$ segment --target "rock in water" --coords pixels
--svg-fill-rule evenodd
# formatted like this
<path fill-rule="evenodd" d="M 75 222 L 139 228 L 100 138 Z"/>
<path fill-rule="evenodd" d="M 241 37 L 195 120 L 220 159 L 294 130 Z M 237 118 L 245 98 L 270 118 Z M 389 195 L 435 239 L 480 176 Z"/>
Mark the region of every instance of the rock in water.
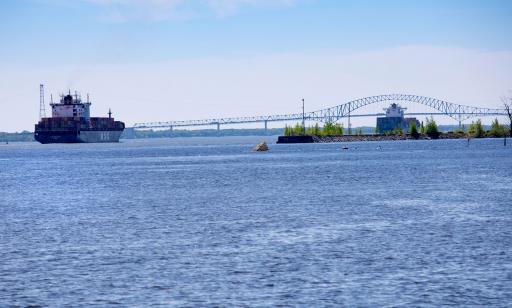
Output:
<path fill-rule="evenodd" d="M 269 150 L 268 146 L 266 142 L 262 142 L 258 144 L 251 150 L 254 151 L 267 151 Z"/>

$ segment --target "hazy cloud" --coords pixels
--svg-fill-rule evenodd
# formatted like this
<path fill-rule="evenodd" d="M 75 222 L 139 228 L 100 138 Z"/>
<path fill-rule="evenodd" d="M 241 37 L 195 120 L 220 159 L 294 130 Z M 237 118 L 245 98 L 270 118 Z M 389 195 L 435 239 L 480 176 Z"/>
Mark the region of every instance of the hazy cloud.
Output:
<path fill-rule="evenodd" d="M 11 131 L 31 128 L 37 119 L 39 96 L 38 84 L 42 82 L 47 85 L 47 101 L 49 93 L 58 94 L 72 86 L 84 93 L 90 92 L 95 115 L 105 115 L 110 107 L 120 119 L 131 125 L 136 122 L 195 119 L 291 113 L 300 111 L 300 98 L 305 97 L 307 112 L 333 106 L 352 100 L 373 95 L 396 93 L 415 94 L 437 98 L 464 105 L 497 108 L 501 106 L 500 96 L 505 95 L 512 85 L 512 51 L 487 51 L 446 47 L 410 46 L 363 52 L 335 52 L 299 54 L 273 54 L 264 56 L 208 58 L 173 61 L 149 64 L 97 65 L 80 65 L 76 67 L 54 67 L 40 68 L 16 66 L 0 75 L 0 106 L 10 112 L 0 112 L 0 131 Z M 368 113 L 381 112 L 387 103 L 365 107 L 357 112 Z M 375 125 L 375 118 L 353 118 L 353 125 Z M 429 109 L 421 105 L 403 103 L 412 112 L 423 112 Z M 457 124 L 454 120 L 444 117 L 437 117 L 441 124 Z M 80 78 L 69 84 L 69 77 L 79 74 Z M 493 118 L 488 117 L 482 120 L 488 124 Z M 24 114 L 21 118 L 11 116 L 16 114 Z"/>
<path fill-rule="evenodd" d="M 295 0 L 205 0 L 204 3 L 219 16 L 226 16 L 231 15 L 237 13 L 240 8 L 244 6 L 264 6 L 268 7 L 283 6 L 289 6 L 295 3 Z"/>
<path fill-rule="evenodd" d="M 197 18 L 212 15 L 219 17 L 223 17 L 233 15 L 237 13 L 245 7 L 280 7 L 293 5 L 298 0 L 82 0 L 88 3 L 99 7 L 104 10 L 104 18 L 110 21 L 117 22 L 124 22 L 134 20 L 148 20 L 152 21 L 175 20 L 179 20 Z"/>

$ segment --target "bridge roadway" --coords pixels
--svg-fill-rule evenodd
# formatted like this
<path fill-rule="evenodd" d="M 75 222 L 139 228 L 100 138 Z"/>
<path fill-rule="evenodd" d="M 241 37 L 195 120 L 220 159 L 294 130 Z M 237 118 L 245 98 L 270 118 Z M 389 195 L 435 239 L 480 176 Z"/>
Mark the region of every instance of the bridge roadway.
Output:
<path fill-rule="evenodd" d="M 433 98 L 415 95 L 403 94 L 391 94 L 387 95 L 372 96 L 348 102 L 344 104 L 311 112 L 278 115 L 247 117 L 238 117 L 196 120 L 138 123 L 134 124 L 133 129 L 168 128 L 172 129 L 176 127 L 209 126 L 216 126 L 219 130 L 221 125 L 252 123 L 263 123 L 266 130 L 269 122 L 281 122 L 297 120 L 324 122 L 335 122 L 348 117 L 350 127 L 350 118 L 355 117 L 371 117 L 384 116 L 384 113 L 364 114 L 352 114 L 353 111 L 368 105 L 386 101 L 403 102 L 411 102 L 424 105 L 436 110 L 432 112 L 418 113 L 407 113 L 406 116 L 415 116 L 442 115 L 451 117 L 460 123 L 467 119 L 479 116 L 499 116 L 506 115 L 505 109 L 498 109 L 475 107 L 455 104 Z"/>

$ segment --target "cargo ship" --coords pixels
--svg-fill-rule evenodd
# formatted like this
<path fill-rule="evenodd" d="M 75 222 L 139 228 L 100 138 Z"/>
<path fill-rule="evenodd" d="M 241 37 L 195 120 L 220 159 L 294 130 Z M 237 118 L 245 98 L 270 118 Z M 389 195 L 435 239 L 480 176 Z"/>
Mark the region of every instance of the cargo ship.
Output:
<path fill-rule="evenodd" d="M 120 121 L 115 121 L 110 110 L 107 117 L 90 117 L 90 109 L 91 103 L 88 97 L 86 102 L 82 101 L 80 96 L 75 92 L 74 96 L 70 93 L 61 96 L 59 103 L 50 103 L 52 113 L 52 117 L 45 117 L 41 116 L 39 121 L 35 126 L 34 136 L 35 140 L 43 144 L 54 143 L 89 143 L 112 142 L 118 142 L 125 127 L 124 123 Z M 44 97 L 42 93 L 42 102 Z"/>

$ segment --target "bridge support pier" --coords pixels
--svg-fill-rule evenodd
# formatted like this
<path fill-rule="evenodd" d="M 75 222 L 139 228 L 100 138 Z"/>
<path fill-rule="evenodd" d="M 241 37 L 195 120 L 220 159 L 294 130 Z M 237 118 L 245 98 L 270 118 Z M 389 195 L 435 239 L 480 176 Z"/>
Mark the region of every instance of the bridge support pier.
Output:
<path fill-rule="evenodd" d="M 268 123 L 268 121 L 266 120 L 264 121 L 264 125 L 265 135 L 267 133 Z"/>
<path fill-rule="evenodd" d="M 220 123 L 216 123 L 217 129 L 217 131 L 220 131 Z"/>
<path fill-rule="evenodd" d="M 351 109 L 349 108 L 351 108 L 351 104 L 349 102 L 348 111 L 348 128 L 347 126 L 348 131 L 348 135 L 352 135 L 351 121 L 351 117 L 350 113 Z"/>

